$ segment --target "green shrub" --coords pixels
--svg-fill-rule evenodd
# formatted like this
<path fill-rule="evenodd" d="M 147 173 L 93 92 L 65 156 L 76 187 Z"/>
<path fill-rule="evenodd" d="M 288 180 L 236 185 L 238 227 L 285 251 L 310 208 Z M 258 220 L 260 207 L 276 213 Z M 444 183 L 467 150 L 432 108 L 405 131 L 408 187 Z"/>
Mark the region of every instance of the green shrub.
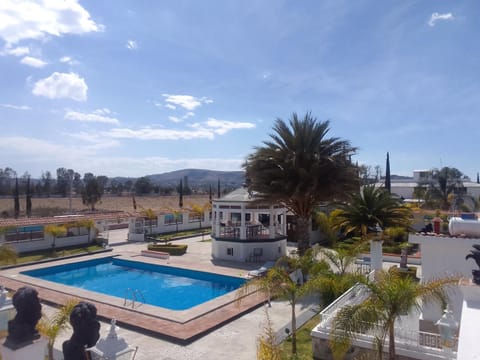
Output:
<path fill-rule="evenodd" d="M 173 256 L 177 256 L 185 254 L 187 250 L 188 246 L 189 245 L 179 244 L 170 244 L 166 245 L 160 244 L 149 244 L 147 248 L 150 250 L 155 251 L 164 252 L 168 253 Z"/>

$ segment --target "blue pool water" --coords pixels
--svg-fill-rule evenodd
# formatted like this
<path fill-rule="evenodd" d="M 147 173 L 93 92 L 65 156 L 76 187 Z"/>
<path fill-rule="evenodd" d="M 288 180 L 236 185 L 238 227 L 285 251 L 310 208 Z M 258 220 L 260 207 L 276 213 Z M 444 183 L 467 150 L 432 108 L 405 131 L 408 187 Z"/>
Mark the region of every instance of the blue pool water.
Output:
<path fill-rule="evenodd" d="M 118 297 L 124 299 L 127 289 L 139 290 L 145 298 L 145 303 L 173 310 L 184 310 L 223 295 L 240 287 L 245 281 L 245 279 L 209 273 L 138 262 L 110 257 L 86 261 L 22 272 L 22 274 L 50 281 Z M 142 296 L 137 296 L 137 300 L 143 301 Z"/>

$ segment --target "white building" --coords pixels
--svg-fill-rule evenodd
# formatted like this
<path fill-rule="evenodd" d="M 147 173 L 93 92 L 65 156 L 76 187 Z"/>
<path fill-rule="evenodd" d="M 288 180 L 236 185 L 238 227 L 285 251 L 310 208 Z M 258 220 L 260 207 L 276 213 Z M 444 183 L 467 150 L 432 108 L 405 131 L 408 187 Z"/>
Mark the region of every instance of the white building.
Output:
<path fill-rule="evenodd" d="M 152 234 L 163 234 L 196 229 L 203 228 L 209 228 L 211 225 L 211 213 L 210 209 L 205 209 L 202 215 L 191 212 L 187 209 L 183 209 L 175 212 L 169 211 L 164 211 L 157 213 L 155 219 L 148 219 L 140 214 L 130 217 L 128 227 L 128 241 L 145 241 L 145 235 Z"/>
<path fill-rule="evenodd" d="M 409 178 L 399 179 L 391 179 L 391 192 L 396 195 L 405 199 L 414 199 L 414 192 L 415 188 L 422 184 L 428 183 L 432 181 L 432 170 L 413 170 L 413 177 Z M 462 179 L 462 183 L 466 190 L 467 195 L 471 196 L 476 199 L 479 199 L 480 195 L 480 184 L 475 182 L 470 181 L 469 179 L 465 180 Z M 384 182 L 378 182 L 375 186 L 384 186 Z"/>
<path fill-rule="evenodd" d="M 480 244 L 480 238 L 474 238 L 434 235 L 412 234 L 408 237 L 410 243 L 419 244 L 422 256 L 422 277 L 421 281 L 448 276 L 458 276 L 462 279 L 457 290 L 450 294 L 450 305 L 453 317 L 453 322 L 459 323 L 458 340 L 452 343 L 453 349 L 445 347 L 437 321 L 442 318 L 442 311 L 438 305 L 426 304 L 419 310 L 414 310 L 399 319 L 396 324 L 396 352 L 400 359 L 456 359 L 467 360 L 480 359 L 480 347 L 477 343 L 480 320 L 480 286 L 472 283 L 472 270 L 478 268 L 473 260 L 466 260 L 466 256 L 470 253 L 474 244 Z M 368 296 L 362 287 L 357 285 L 353 287 L 322 312 L 322 321 L 312 330 L 312 341 L 315 359 L 331 359 L 328 344 L 331 328 L 331 323 L 337 311 L 343 306 L 361 302 Z M 357 355 L 373 350 L 373 337 L 368 334 L 360 334 L 352 343 L 352 349 L 345 359 L 352 359 Z M 480 221 L 474 226 L 478 226 L 480 236 Z"/>
<path fill-rule="evenodd" d="M 282 256 L 286 255 L 286 209 L 280 205 L 261 203 L 245 188 L 239 188 L 221 198 L 214 200 L 212 204 L 212 255 L 213 259 L 236 261 L 243 262 L 247 261 L 260 262 L 277 259 Z"/>
<path fill-rule="evenodd" d="M 119 226 L 126 224 L 129 214 L 121 212 L 113 213 L 99 213 L 76 215 L 69 215 L 49 217 L 10 219 L 0 220 L 0 244 L 5 244 L 9 246 L 19 253 L 29 252 L 47 249 L 51 249 L 53 244 L 58 248 L 66 247 L 83 244 L 87 244 L 94 240 L 97 234 Z M 66 229 L 65 235 L 55 238 L 49 233 L 47 226 L 51 225 L 61 226 Z"/>

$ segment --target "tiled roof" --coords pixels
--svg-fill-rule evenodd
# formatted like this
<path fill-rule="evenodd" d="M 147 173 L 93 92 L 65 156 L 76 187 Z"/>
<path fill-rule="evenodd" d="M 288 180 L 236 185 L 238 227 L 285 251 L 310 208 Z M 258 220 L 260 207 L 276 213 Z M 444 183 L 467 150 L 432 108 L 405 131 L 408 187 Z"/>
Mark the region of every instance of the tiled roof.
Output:
<path fill-rule="evenodd" d="M 38 225 L 59 224 L 63 224 L 80 220 L 88 219 L 95 220 L 105 220 L 122 218 L 127 218 L 133 216 L 129 213 L 125 212 L 113 212 L 109 213 L 88 213 L 82 214 L 68 215 L 49 217 L 42 217 L 11 219 L 0 219 L 0 227 L 5 227 L 14 226 L 18 227 L 25 226 Z"/>

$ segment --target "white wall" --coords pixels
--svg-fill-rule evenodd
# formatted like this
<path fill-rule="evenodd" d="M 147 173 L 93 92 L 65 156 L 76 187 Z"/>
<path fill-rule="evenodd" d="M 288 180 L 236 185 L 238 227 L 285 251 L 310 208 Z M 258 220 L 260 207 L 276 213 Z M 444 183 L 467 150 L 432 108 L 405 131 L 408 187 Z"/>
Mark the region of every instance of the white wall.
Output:
<path fill-rule="evenodd" d="M 7 244 L 11 247 L 18 253 L 28 252 L 42 250 L 47 249 L 51 249 L 52 247 L 53 238 L 49 235 L 46 235 L 46 237 L 42 239 L 30 240 L 26 240 L 10 242 L 4 243 Z M 79 236 L 61 237 L 56 239 L 55 244 L 56 248 L 59 248 L 83 244 L 87 246 L 88 240 L 88 235 L 83 235 Z M 93 235 L 93 229 L 92 232 Z"/>
<path fill-rule="evenodd" d="M 280 240 L 273 242 L 247 242 L 249 243 L 238 241 L 233 242 L 227 241 L 219 241 L 212 238 L 212 258 L 219 260 L 226 260 L 242 262 L 250 260 L 250 254 L 253 254 L 255 248 L 263 248 L 263 255 L 258 260 L 258 262 L 273 261 L 277 260 L 280 257 L 286 255 L 286 239 Z M 228 254 L 228 248 L 233 249 L 233 255 Z"/>
<path fill-rule="evenodd" d="M 175 232 L 176 230 L 180 231 L 191 230 L 200 228 L 200 222 L 195 220 L 191 221 L 188 213 L 182 213 L 183 217 L 182 221 L 177 224 L 173 223 L 165 224 L 165 214 L 158 215 L 157 220 L 157 225 L 152 227 L 152 233 L 156 234 L 171 233 Z M 142 217 L 130 218 L 128 223 L 129 225 L 129 229 L 128 240 L 135 241 L 143 241 L 145 233 L 150 233 L 150 226 L 144 222 Z M 201 221 L 201 228 L 207 228 L 211 227 L 211 221 L 209 218 L 209 211 L 205 211 L 204 216 L 204 220 Z M 136 228 L 136 222 L 143 223 L 143 224 Z"/>
<path fill-rule="evenodd" d="M 480 244 L 480 239 L 464 238 L 456 238 L 437 236 L 428 236 L 412 234 L 409 237 L 409 242 L 419 244 L 422 256 L 422 281 L 437 278 L 448 276 L 457 276 L 469 279 L 472 279 L 472 270 L 477 268 L 475 261 L 471 259 L 465 260 L 466 255 L 470 254 L 473 244 Z M 460 319 L 463 297 L 460 291 L 456 291 L 451 297 L 452 303 L 452 309 L 457 320 Z M 423 318 L 426 320 L 436 321 L 442 314 L 439 308 L 430 306 L 423 309 Z"/>

